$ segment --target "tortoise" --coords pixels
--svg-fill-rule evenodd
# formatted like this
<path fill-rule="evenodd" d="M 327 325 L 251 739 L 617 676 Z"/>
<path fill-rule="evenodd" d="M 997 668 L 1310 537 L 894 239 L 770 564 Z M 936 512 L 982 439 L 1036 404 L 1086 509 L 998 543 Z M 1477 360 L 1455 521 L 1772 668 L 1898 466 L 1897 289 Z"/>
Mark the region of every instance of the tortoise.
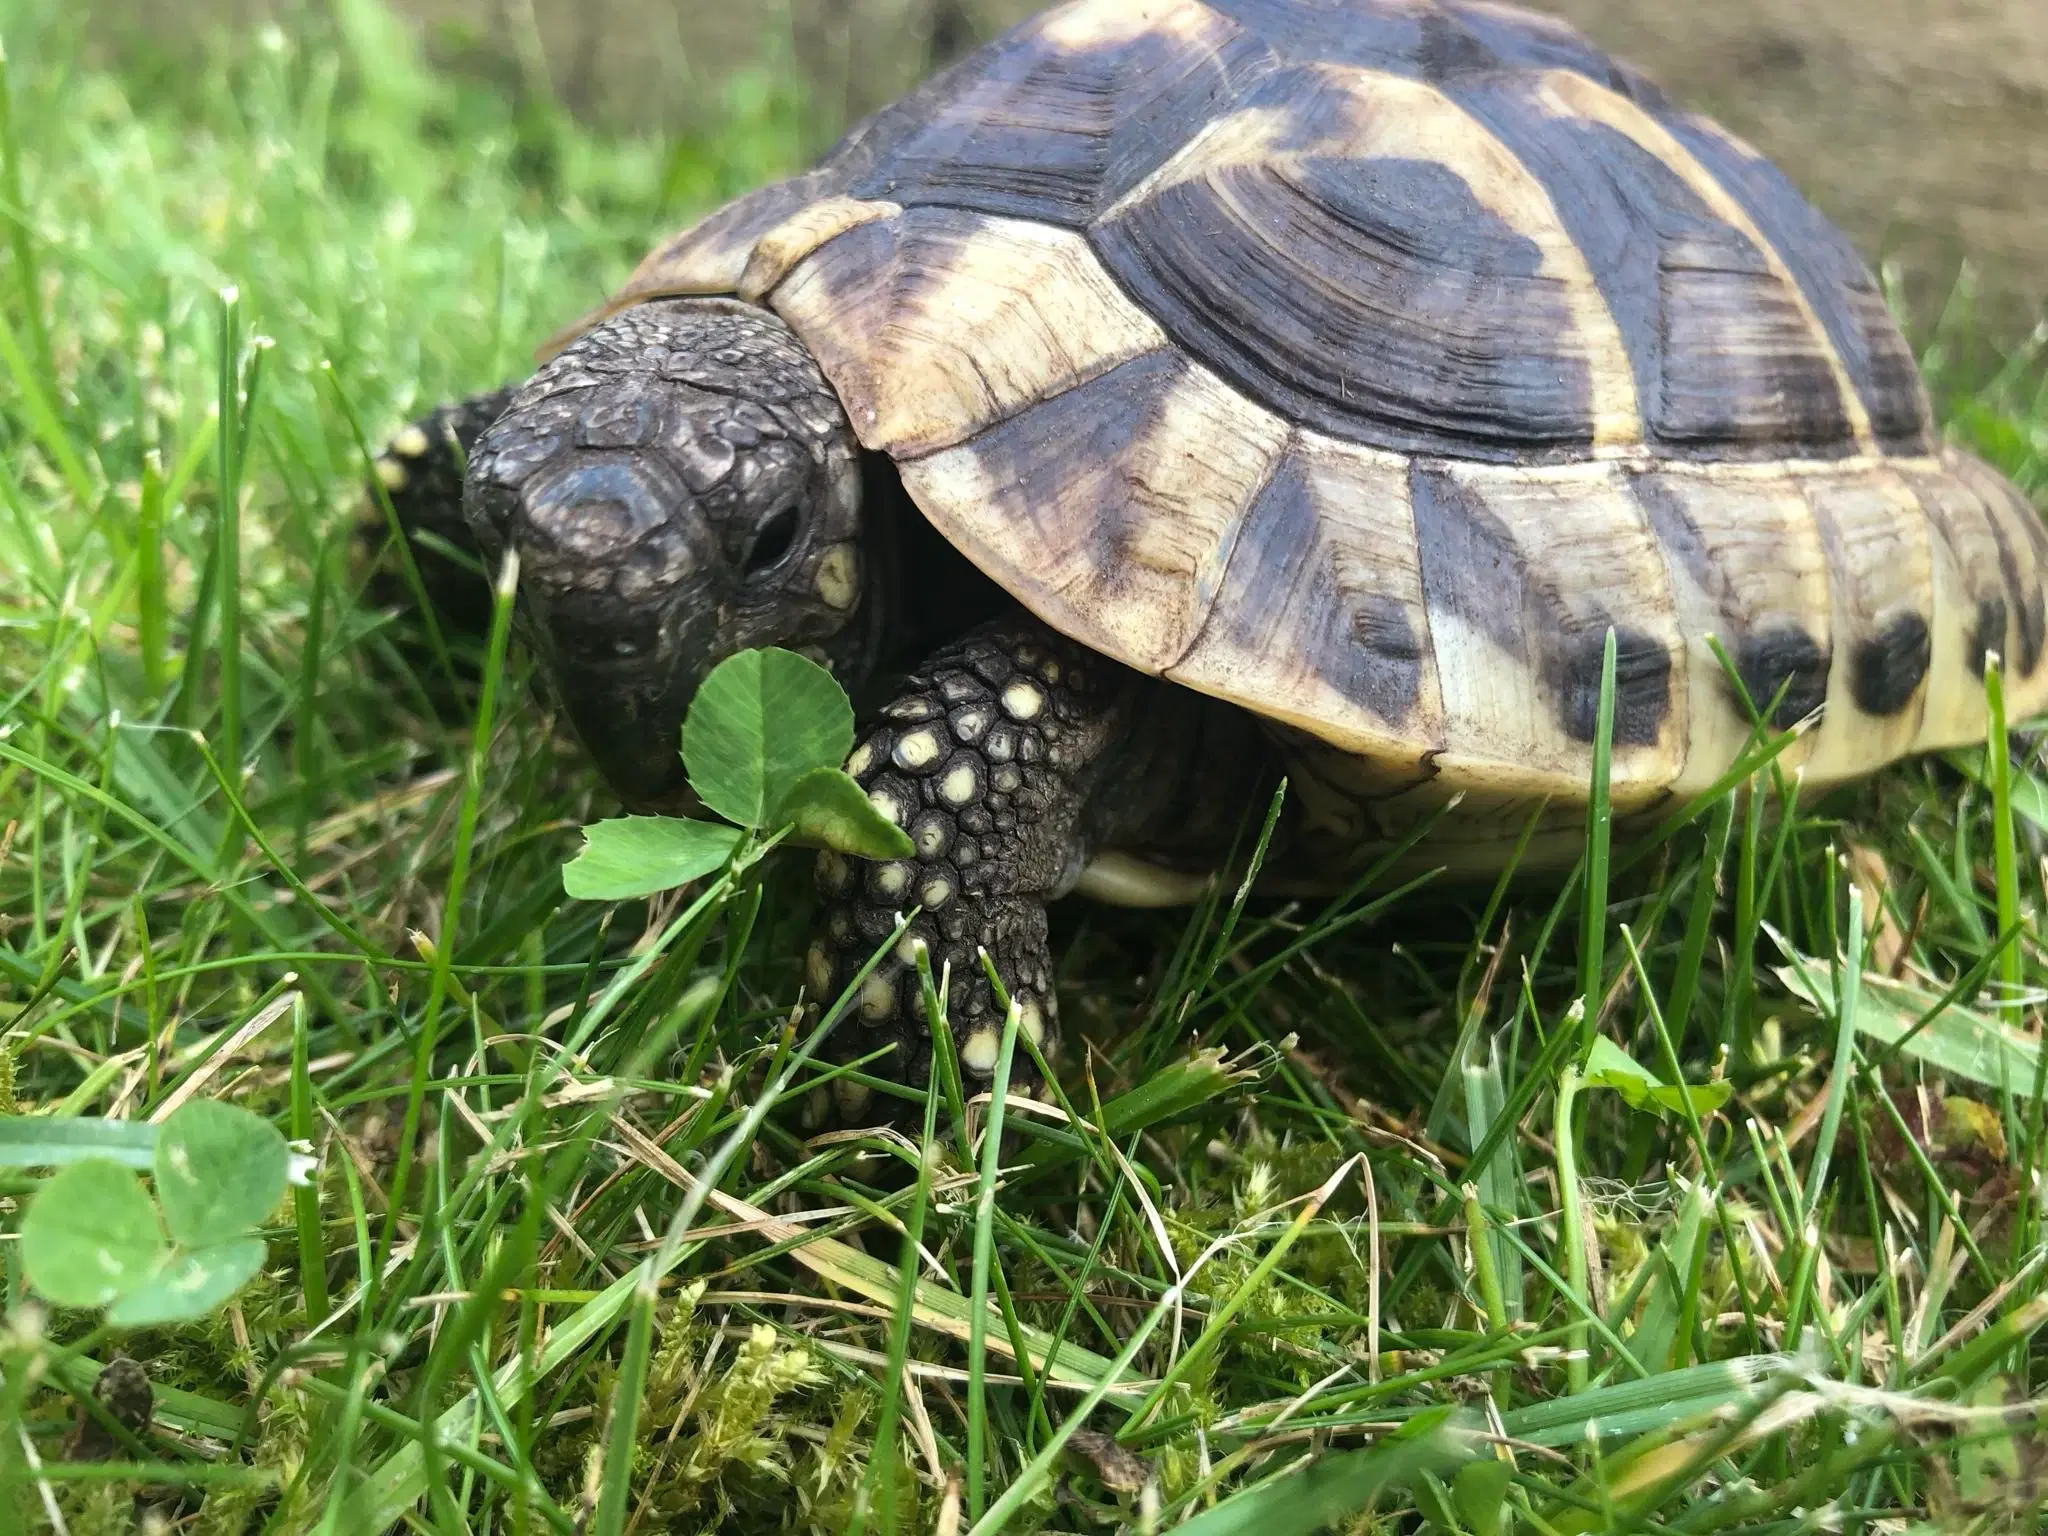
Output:
<path fill-rule="evenodd" d="M 825 853 L 810 988 L 834 996 L 913 908 L 913 928 L 858 992 L 856 1041 L 916 1080 L 929 1061 L 911 944 L 928 944 L 970 1075 L 992 1072 L 1000 1018 L 975 952 L 984 948 L 1048 1051 L 1057 1019 L 1045 904 L 1074 891 L 1137 905 L 1185 900 L 1283 773 L 1291 786 L 1270 862 L 1304 880 L 1332 880 L 1433 817 L 1430 856 L 1455 870 L 1493 868 L 1535 815 L 1534 857 L 1569 858 L 1581 839 L 1608 635 L 1614 635 L 1611 795 L 1617 818 L 1645 817 L 1716 782 L 1762 725 L 1802 732 L 1781 759 L 1819 789 L 1917 752 L 1983 739 L 1987 656 L 2001 657 L 2015 715 L 2046 704 L 2042 524 L 2013 484 L 1937 436 L 1911 351 L 1856 250 L 1765 159 L 1557 21 L 1482 0 L 1073 0 L 984 45 L 853 130 L 811 171 L 737 199 L 653 249 L 616 295 L 550 344 L 529 382 L 441 410 L 400 433 L 379 468 L 409 526 L 470 542 L 487 567 L 517 551 L 519 627 L 596 766 L 629 808 L 686 805 L 677 729 L 699 679 L 734 650 L 773 643 L 805 651 L 875 697 L 848 768 L 915 845 L 914 859 L 866 864 Z"/>

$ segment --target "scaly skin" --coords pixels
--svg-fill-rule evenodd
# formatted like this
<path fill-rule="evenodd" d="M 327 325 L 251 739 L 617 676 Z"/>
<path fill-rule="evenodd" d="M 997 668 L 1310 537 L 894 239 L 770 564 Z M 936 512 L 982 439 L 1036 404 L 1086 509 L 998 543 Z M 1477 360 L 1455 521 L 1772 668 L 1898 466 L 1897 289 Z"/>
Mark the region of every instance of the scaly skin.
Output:
<path fill-rule="evenodd" d="M 579 337 L 542 367 L 474 446 L 465 487 L 464 515 L 489 565 L 510 548 L 520 559 L 518 618 L 522 636 L 541 661 L 566 715 L 613 788 L 636 810 L 686 806 L 678 749 L 681 721 L 699 682 L 719 661 L 741 649 L 777 644 L 809 654 L 852 682 L 872 663 L 874 625 L 865 590 L 859 457 L 851 426 L 813 359 L 775 315 L 728 300 L 664 300 L 629 308 Z"/>
<path fill-rule="evenodd" d="M 908 677 L 845 765 L 879 808 L 909 834 L 915 852 L 907 861 L 865 862 L 826 852 L 817 861 L 824 922 L 806 958 L 807 981 L 820 999 L 836 998 L 896 928 L 899 913 L 917 915 L 864 981 L 832 1047 L 836 1059 L 851 1062 L 888 1046 L 892 1053 L 868 1070 L 919 1085 L 929 1076 L 931 1047 L 915 959 L 923 944 L 935 982 L 946 982 L 947 1015 L 969 1093 L 986 1088 L 996 1065 L 1004 1019 L 980 958 L 985 950 L 1020 1014 L 1020 1029 L 1054 1055 L 1058 1012 L 1045 906 L 1072 890 L 1093 857 L 1108 850 L 1134 852 L 1206 871 L 1222 861 L 1245 813 L 1266 803 L 1278 770 L 1269 740 L 1246 713 L 1134 672 L 1016 612 L 937 650 Z M 835 1089 L 840 1117 L 854 1119 L 870 1109 L 865 1088 L 842 1080 Z M 1040 1073 L 1021 1045 L 1012 1062 L 1012 1084 L 1031 1093 Z"/>

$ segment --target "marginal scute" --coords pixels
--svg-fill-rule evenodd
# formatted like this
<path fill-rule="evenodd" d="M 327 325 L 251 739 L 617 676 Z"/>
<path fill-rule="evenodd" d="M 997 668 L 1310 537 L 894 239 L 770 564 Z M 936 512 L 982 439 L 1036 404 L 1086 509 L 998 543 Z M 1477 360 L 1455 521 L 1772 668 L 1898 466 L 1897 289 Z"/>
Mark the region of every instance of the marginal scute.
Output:
<path fill-rule="evenodd" d="M 1931 461 L 1896 469 L 1905 494 L 1916 502 L 1928 527 L 1933 585 L 1928 653 L 1929 682 L 1925 696 L 1920 737 L 1922 743 L 1943 745 L 1982 738 L 1990 713 L 1982 684 L 1987 654 L 1996 654 L 2009 671 L 2020 661 L 2015 600 L 2025 595 L 2009 588 L 1997 518 L 1968 484 Z"/>
<path fill-rule="evenodd" d="M 1790 730 L 1815 717 L 1825 706 L 1831 657 L 1804 627 L 1788 623 L 1751 632 L 1741 638 L 1731 656 L 1741 685 L 1746 714 L 1750 708 L 1778 730 Z"/>
<path fill-rule="evenodd" d="M 1621 624 L 1596 632 L 1588 631 L 1559 646 L 1555 660 L 1560 690 L 1560 714 L 1567 736 L 1574 741 L 1590 744 L 1597 739 L 1601 700 L 1606 688 L 1607 635 L 1614 635 L 1614 709 L 1610 740 L 1617 746 L 1654 746 L 1659 740 L 1670 704 L 1672 652 L 1667 639 Z"/>
<path fill-rule="evenodd" d="M 1804 486 L 1828 558 L 1836 659 L 1825 719 L 1808 762 L 1810 775 L 1824 781 L 1846 777 L 1911 750 L 1921 732 L 1927 661 L 1926 639 L 1935 627 L 1960 625 L 1962 615 L 1931 611 L 1936 592 L 1929 520 L 1901 480 L 1884 466 L 1809 477 Z"/>
<path fill-rule="evenodd" d="M 867 201 L 835 195 L 808 204 L 790 218 L 764 234 L 750 253 L 736 287 L 737 296 L 748 303 L 760 303 L 798 263 L 825 244 L 859 225 L 900 215 L 901 206 L 886 201 Z"/>
<path fill-rule="evenodd" d="M 2048 672 L 2041 669 L 2044 647 L 2043 585 L 2048 583 L 2048 533 L 2041 516 L 2007 479 L 1973 456 L 1950 449 L 1943 458 L 1945 470 L 1964 485 L 1985 507 L 1996 542 L 2017 629 L 2017 662 L 2019 674 L 2048 688 Z"/>
<path fill-rule="evenodd" d="M 2009 630 L 2009 614 L 2003 598 L 1991 597 L 1977 600 L 1974 619 L 1967 640 L 1966 663 L 1973 674 L 1982 680 L 1993 657 L 2003 657 L 2000 642 Z"/>
<path fill-rule="evenodd" d="M 919 208 L 847 229 L 799 264 L 773 295 L 773 307 L 804 337 L 840 396 L 863 446 L 907 459 L 929 454 L 1167 343 L 1163 331 L 1116 287 L 1079 235 L 1035 224 L 942 208 Z"/>
<path fill-rule="evenodd" d="M 1888 716 L 1898 714 L 1909 706 L 1929 670 L 1930 634 L 1927 620 L 1916 611 L 1898 614 L 1878 632 L 1858 642 L 1852 658 L 1851 690 L 1859 708 L 1870 715 Z"/>
<path fill-rule="evenodd" d="M 1827 558 L 1798 478 L 1783 468 L 1671 464 L 1632 474 L 1629 485 L 1663 551 L 1679 626 L 1686 639 L 1684 669 L 1691 675 L 1688 765 L 1678 784 L 1680 794 L 1705 789 L 1752 735 L 1751 706 L 1779 729 L 1790 729 L 1819 710 L 1827 700 L 1834 644 Z M 1803 743 L 1787 748 L 1778 759 L 1788 771 L 1801 763 L 1810 747 Z M 1733 661 L 1741 690 L 1729 682 L 1712 641 Z"/>
<path fill-rule="evenodd" d="M 1225 697 L 1256 698 L 1267 715 L 1372 755 L 1396 755 L 1414 743 L 1440 743 L 1442 711 L 1410 509 L 1406 459 L 1300 430 L 1247 513 L 1208 623 L 1185 657 L 1166 672 L 1173 681 Z"/>
<path fill-rule="evenodd" d="M 1638 804 L 1676 778 L 1687 757 L 1687 685 L 1669 575 L 1648 521 L 1619 472 L 1595 463 L 1537 472 L 1418 460 L 1409 477 L 1423 585 L 1444 701 L 1446 750 L 1439 757 L 1447 776 L 1502 791 L 1582 794 L 1592 760 L 1588 699 L 1596 709 L 1606 631 L 1618 639 L 1613 791 L 1619 803 Z"/>

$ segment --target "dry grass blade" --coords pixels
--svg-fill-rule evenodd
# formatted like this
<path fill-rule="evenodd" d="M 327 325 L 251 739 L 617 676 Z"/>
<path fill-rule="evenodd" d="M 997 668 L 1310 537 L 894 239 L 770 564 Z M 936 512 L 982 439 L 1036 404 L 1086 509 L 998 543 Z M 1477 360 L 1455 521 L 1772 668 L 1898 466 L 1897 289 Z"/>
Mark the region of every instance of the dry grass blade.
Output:
<path fill-rule="evenodd" d="M 721 1189 L 704 1190 L 704 1200 L 729 1216 L 747 1232 L 786 1249 L 787 1255 L 815 1274 L 883 1306 L 893 1306 L 901 1283 L 897 1270 L 835 1239 L 807 1234 L 801 1225 L 757 1208 Z M 1034 1327 L 1019 1327 L 1029 1349 L 1031 1365 L 1062 1385 L 1088 1388 L 1107 1383 L 1112 1393 L 1137 1394 L 1153 1385 L 1140 1376 L 1114 1372 L 1110 1360 Z M 966 1343 L 971 1334 L 971 1306 L 965 1295 L 922 1279 L 915 1286 L 914 1320 L 923 1327 Z M 656 1146 L 621 1126 L 636 1155 L 677 1187 L 692 1191 L 703 1190 L 702 1181 Z M 1002 1318 L 992 1304 L 985 1346 L 998 1353 L 1015 1356 Z"/>

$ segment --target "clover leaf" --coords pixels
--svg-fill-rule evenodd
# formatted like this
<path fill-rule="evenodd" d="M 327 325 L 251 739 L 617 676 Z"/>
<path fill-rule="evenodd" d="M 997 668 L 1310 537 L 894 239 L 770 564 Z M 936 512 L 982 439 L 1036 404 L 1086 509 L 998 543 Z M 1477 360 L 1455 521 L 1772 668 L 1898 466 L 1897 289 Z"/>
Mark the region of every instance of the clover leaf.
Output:
<path fill-rule="evenodd" d="M 30 1283 L 42 1297 L 62 1307 L 105 1308 L 109 1324 L 137 1327 L 197 1319 L 226 1301 L 260 1269 L 267 1249 L 253 1230 L 266 1220 L 285 1190 L 292 1156 L 274 1125 L 247 1111 L 211 1100 L 195 1100 L 176 1111 L 161 1127 L 124 1127 L 123 1146 L 153 1132 L 154 1200 L 135 1173 L 108 1156 L 94 1155 L 68 1162 L 38 1189 L 21 1220 L 21 1253 Z"/>
<path fill-rule="evenodd" d="M 820 767 L 839 768 L 853 748 L 854 726 L 850 703 L 830 671 L 788 650 L 772 648 L 739 652 L 716 667 L 699 688 L 682 731 L 682 754 L 691 785 L 707 808 L 743 827 L 762 828 L 796 781 Z"/>
<path fill-rule="evenodd" d="M 743 835 L 739 828 L 683 818 L 633 816 L 603 821 L 584 827 L 585 847 L 563 869 L 563 883 L 568 896 L 586 900 L 624 900 L 652 895 L 714 872 L 729 859 Z"/>
<path fill-rule="evenodd" d="M 739 652 L 716 667 L 696 692 L 682 731 L 682 758 L 691 786 L 704 806 L 734 825 L 671 817 L 631 816 L 601 821 L 584 828 L 585 845 L 563 869 L 564 890 L 579 900 L 622 900 L 649 896 L 711 873 L 727 863 L 749 832 L 763 837 L 786 829 L 789 842 L 871 859 L 906 858 L 914 851 L 906 833 L 881 813 L 841 766 L 854 744 L 853 710 L 843 690 L 827 669 L 791 651 L 770 648 Z"/>

